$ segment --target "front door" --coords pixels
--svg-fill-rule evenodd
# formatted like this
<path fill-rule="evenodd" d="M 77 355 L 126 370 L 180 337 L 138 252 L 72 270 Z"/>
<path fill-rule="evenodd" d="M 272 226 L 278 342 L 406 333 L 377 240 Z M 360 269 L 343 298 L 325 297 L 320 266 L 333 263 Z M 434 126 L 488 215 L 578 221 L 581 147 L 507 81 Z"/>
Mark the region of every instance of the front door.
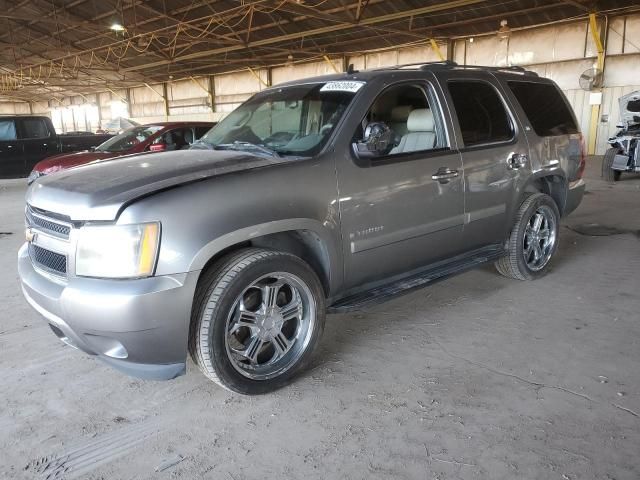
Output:
<path fill-rule="evenodd" d="M 531 172 L 527 139 L 504 97 L 495 78 L 489 73 L 473 72 L 438 73 L 438 77 L 452 111 L 460 144 L 465 173 L 465 220 L 464 235 L 467 248 L 472 249 L 504 242 L 512 225 L 513 208 L 519 194 L 519 187 L 523 179 L 529 178 Z"/>
<path fill-rule="evenodd" d="M 17 133 L 15 120 L 11 119 L 0 119 L 0 177 L 10 177 L 22 175 L 25 169 L 25 165 L 21 142 L 17 140 Z"/>
<path fill-rule="evenodd" d="M 401 274 L 459 253 L 462 249 L 462 235 L 464 215 L 463 183 L 464 177 L 460 153 L 451 146 L 448 134 L 450 127 L 435 94 L 432 83 L 422 77 L 414 81 L 396 83 L 383 90 L 374 100 L 353 136 L 353 141 L 362 138 L 367 126 L 373 123 L 381 123 L 391 127 L 396 135 L 395 147 L 386 155 L 368 159 L 358 158 L 353 151 L 347 151 L 337 163 L 339 199 L 345 268 L 345 285 L 349 288 L 372 282 L 389 280 L 393 275 Z"/>

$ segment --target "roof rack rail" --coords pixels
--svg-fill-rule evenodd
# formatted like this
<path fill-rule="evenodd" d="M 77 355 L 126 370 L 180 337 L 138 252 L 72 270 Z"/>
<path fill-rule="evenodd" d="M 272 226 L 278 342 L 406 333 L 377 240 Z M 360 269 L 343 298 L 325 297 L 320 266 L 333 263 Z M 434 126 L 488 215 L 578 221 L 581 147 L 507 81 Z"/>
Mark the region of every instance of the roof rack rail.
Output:
<path fill-rule="evenodd" d="M 454 61 L 449 60 L 446 60 L 442 61 L 437 61 L 424 63 L 419 69 L 423 70 L 435 67 L 447 67 L 451 68 L 459 66 L 458 65 L 458 63 Z"/>
<path fill-rule="evenodd" d="M 419 62 L 403 64 L 383 67 L 373 69 L 373 71 L 389 70 L 398 70 L 409 67 L 419 67 L 419 69 L 426 69 L 440 66 L 445 67 L 454 67 L 459 65 L 457 63 L 449 60 L 445 60 L 443 61 L 423 62 Z"/>
<path fill-rule="evenodd" d="M 518 73 L 523 75 L 532 76 L 538 77 L 539 76 L 535 71 L 528 70 L 521 66 L 516 65 L 508 66 L 485 66 L 477 65 L 479 66 L 469 65 L 464 65 L 459 68 L 474 70 L 475 69 L 480 70 L 484 70 L 497 72 Z"/>
<path fill-rule="evenodd" d="M 422 62 L 410 63 L 398 65 L 376 68 L 371 71 L 398 70 L 410 67 L 414 67 L 420 70 L 428 70 L 436 68 L 452 68 L 476 70 L 484 70 L 498 72 L 503 72 L 518 73 L 524 75 L 539 77 L 537 73 L 518 65 L 506 66 L 459 65 L 457 62 L 449 60 L 443 60 L 445 61 Z"/>

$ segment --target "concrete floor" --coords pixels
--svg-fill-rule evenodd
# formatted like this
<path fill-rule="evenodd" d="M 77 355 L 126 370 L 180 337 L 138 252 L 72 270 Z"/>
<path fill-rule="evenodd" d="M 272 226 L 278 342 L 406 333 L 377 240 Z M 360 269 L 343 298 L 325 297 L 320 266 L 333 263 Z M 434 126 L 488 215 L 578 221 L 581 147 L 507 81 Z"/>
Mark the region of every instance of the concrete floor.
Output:
<path fill-rule="evenodd" d="M 233 395 L 209 383 L 190 364 L 188 375 L 167 383 L 138 381 L 121 375 L 88 356 L 61 344 L 23 299 L 18 286 L 15 255 L 23 236 L 23 181 L 0 182 L 0 414 L 0 479 L 18 478 L 159 479 L 389 479 L 640 479 L 640 240 L 635 233 L 593 237 L 569 229 L 593 223 L 634 231 L 640 230 L 640 177 L 629 177 L 612 187 L 597 180 L 601 160 L 589 159 L 589 192 L 580 208 L 563 223 L 560 250 L 548 277 L 528 284 L 501 278 L 488 266 L 359 313 L 329 316 L 320 354 L 310 370 L 289 387 L 273 394 L 252 398 Z"/>

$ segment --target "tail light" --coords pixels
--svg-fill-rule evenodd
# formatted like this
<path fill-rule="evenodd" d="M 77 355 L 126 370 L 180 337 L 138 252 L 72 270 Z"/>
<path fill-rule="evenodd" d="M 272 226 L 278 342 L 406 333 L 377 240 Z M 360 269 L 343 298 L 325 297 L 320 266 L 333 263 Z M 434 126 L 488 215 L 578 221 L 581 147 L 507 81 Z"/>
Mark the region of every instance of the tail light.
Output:
<path fill-rule="evenodd" d="M 581 133 L 579 138 L 580 152 L 580 161 L 577 172 L 577 179 L 582 179 L 586 166 L 586 150 L 585 139 Z"/>

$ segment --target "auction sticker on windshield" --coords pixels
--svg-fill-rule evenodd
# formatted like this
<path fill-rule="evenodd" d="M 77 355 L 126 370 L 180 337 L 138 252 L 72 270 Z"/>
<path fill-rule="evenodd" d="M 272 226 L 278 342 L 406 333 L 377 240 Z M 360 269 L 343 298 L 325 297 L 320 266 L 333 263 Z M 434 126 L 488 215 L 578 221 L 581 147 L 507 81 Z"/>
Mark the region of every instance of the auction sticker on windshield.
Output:
<path fill-rule="evenodd" d="M 330 91 L 337 91 L 350 92 L 355 93 L 366 83 L 361 81 L 332 81 L 326 83 L 320 90 L 321 92 Z"/>

